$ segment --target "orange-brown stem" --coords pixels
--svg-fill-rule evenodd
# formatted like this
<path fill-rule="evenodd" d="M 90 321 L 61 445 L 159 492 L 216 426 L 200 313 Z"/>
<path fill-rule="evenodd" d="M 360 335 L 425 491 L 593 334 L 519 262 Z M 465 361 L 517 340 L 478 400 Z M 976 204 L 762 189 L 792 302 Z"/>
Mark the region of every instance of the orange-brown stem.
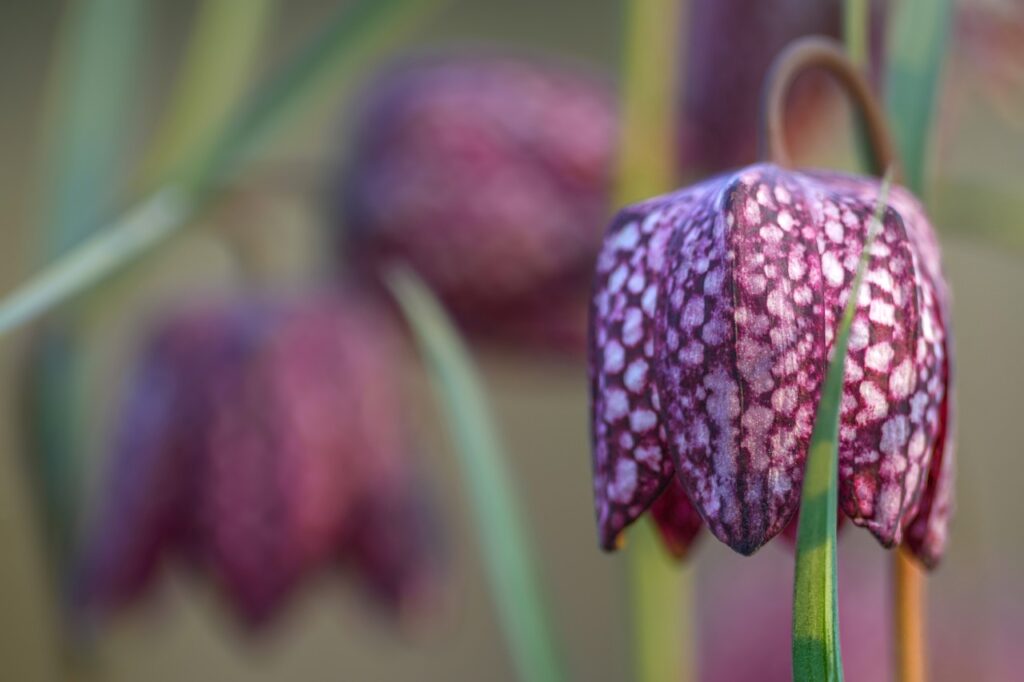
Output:
<path fill-rule="evenodd" d="M 926 678 L 925 643 L 925 578 L 923 570 L 908 552 L 902 548 L 897 548 L 893 553 L 893 621 L 895 652 L 896 682 L 924 682 Z"/>
<path fill-rule="evenodd" d="M 789 168 L 793 162 L 786 145 L 784 121 L 786 94 L 797 76 L 807 69 L 821 68 L 836 78 L 854 100 L 866 131 L 875 171 L 880 176 L 896 163 L 895 149 L 881 108 L 874 96 L 869 85 L 857 67 L 852 64 L 841 44 L 832 39 L 820 37 L 808 37 L 794 41 L 777 56 L 766 79 L 762 97 L 760 151 L 761 159 Z"/>

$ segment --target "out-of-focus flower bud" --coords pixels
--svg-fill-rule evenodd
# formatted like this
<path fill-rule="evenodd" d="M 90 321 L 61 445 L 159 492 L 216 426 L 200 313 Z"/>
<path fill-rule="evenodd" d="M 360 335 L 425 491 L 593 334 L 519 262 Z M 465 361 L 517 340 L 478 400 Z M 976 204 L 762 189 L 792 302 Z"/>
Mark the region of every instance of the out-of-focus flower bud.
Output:
<path fill-rule="evenodd" d="M 434 567 L 434 535 L 420 485 L 410 469 L 396 373 L 396 332 L 382 314 L 359 299 L 262 302 L 207 308 L 165 321 L 147 346 L 128 393 L 103 494 L 100 513 L 86 553 L 83 596 L 89 606 L 106 610 L 136 599 L 153 581 L 162 560 L 178 555 L 212 577 L 241 618 L 254 626 L 270 619 L 303 577 L 341 561 L 358 569 L 370 587 L 390 605 L 420 598 Z"/>
<path fill-rule="evenodd" d="M 371 89 L 353 135 L 357 146 L 343 174 L 340 209 L 345 259 L 358 269 L 374 269 L 382 258 L 401 256 L 417 270 L 463 323 L 474 329 L 513 341 L 525 340 L 556 346 L 583 347 L 585 298 L 601 236 L 594 226 L 606 220 L 616 137 L 614 97 L 607 85 L 574 69 L 511 58 L 446 58 L 428 59 L 385 73 Z"/>

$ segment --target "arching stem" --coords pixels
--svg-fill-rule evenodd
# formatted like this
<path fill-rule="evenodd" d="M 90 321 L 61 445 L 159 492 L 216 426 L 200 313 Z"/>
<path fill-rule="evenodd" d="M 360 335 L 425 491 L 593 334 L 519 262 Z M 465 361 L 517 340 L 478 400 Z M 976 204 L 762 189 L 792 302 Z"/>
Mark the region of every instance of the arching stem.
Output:
<path fill-rule="evenodd" d="M 808 69 L 821 68 L 837 79 L 855 102 L 869 141 L 873 167 L 878 175 L 882 175 L 888 168 L 893 167 L 898 182 L 899 172 L 892 140 L 883 113 L 868 84 L 857 68 L 850 62 L 842 46 L 831 38 L 810 37 L 793 41 L 775 60 L 767 77 L 762 97 L 760 155 L 763 160 L 785 167 L 792 166 L 792 159 L 786 146 L 784 121 L 786 94 L 797 76 Z"/>
<path fill-rule="evenodd" d="M 873 167 L 878 175 L 891 171 L 899 179 L 899 169 L 895 148 L 883 112 L 861 72 L 851 61 L 841 45 L 830 39 L 814 37 L 796 40 L 777 57 L 767 77 L 762 101 L 761 122 L 761 159 L 788 168 L 793 164 L 786 145 L 784 119 L 786 94 L 797 77 L 807 69 L 822 68 L 836 78 L 855 102 L 868 142 Z M 925 682 L 924 583 L 923 571 L 901 547 L 893 551 L 893 617 L 896 675 L 897 682 Z"/>

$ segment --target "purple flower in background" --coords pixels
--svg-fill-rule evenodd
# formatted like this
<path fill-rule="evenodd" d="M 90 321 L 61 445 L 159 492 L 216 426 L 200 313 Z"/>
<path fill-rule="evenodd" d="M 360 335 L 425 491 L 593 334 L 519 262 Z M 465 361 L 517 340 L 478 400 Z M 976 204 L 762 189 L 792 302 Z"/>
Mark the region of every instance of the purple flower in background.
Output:
<path fill-rule="evenodd" d="M 775 55 L 793 40 L 810 34 L 841 38 L 843 9 L 842 0 L 783 0 L 776 2 L 749 2 L 745 0 L 694 0 L 687 11 L 688 32 L 680 114 L 680 162 L 684 172 L 704 174 L 718 172 L 743 165 L 756 156 L 756 124 L 763 80 Z M 830 90 L 827 79 L 819 74 L 809 74 L 798 82 L 792 92 L 788 130 L 802 135 L 822 118 L 823 111 L 828 107 Z M 882 51 L 885 4 L 873 0 L 870 43 L 877 80 L 878 57 Z"/>
<path fill-rule="evenodd" d="M 829 172 L 785 170 L 763 163 L 624 209 L 612 224 L 599 257 L 591 313 L 590 373 L 591 377 L 595 500 L 601 546 L 612 549 L 625 528 L 669 491 L 681 504 L 691 504 L 719 540 L 748 555 L 782 531 L 797 513 L 806 455 L 827 361 L 879 194 L 878 180 Z M 840 424 L 839 473 L 840 509 L 856 524 L 868 528 L 885 547 L 905 542 L 925 564 L 934 566 L 944 550 L 952 493 L 952 444 L 949 408 L 948 292 L 941 273 L 937 243 L 921 206 L 907 191 L 895 187 L 871 256 L 852 327 Z M 673 492 L 681 483 L 687 497 Z"/>
<path fill-rule="evenodd" d="M 488 335 L 564 347 L 584 347 L 587 288 L 594 258 L 600 245 L 600 233 L 593 228 L 607 218 L 616 128 L 615 104 L 609 86 L 578 71 L 545 63 L 498 57 L 466 58 L 448 57 L 421 61 L 386 73 L 374 86 L 354 131 L 357 146 L 344 174 L 340 195 L 344 258 L 355 267 L 372 270 L 383 258 L 400 256 L 418 271 L 463 323 Z"/>
<path fill-rule="evenodd" d="M 351 566 L 388 607 L 405 607 L 423 597 L 433 570 L 433 530 L 421 489 L 410 468 L 397 382 L 395 332 L 380 312 L 355 299 L 256 302 L 210 308 L 169 319 L 153 336 L 133 377 L 105 486 L 98 521 L 87 548 L 83 596 L 90 607 L 108 610 L 134 600 L 152 583 L 162 560 L 176 555 L 211 576 L 243 620 L 256 626 L 271 618 L 301 579 L 332 564 Z"/>

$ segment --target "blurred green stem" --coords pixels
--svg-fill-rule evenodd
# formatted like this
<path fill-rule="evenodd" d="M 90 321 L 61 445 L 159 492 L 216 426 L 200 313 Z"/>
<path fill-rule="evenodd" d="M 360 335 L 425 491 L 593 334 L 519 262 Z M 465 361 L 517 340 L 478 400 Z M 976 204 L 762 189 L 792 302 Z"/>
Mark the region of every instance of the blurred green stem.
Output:
<path fill-rule="evenodd" d="M 564 679 L 561 657 L 555 643 L 525 522 L 522 502 L 516 493 L 512 475 L 507 467 L 508 458 L 496 429 L 484 388 L 474 367 L 470 354 L 441 305 L 420 278 L 405 266 L 392 266 L 385 274 L 385 278 L 406 319 L 429 370 L 436 394 L 446 413 L 450 430 L 454 436 L 464 489 L 469 498 L 476 532 L 489 579 L 491 596 L 497 607 L 499 619 L 520 679 L 524 682 L 558 682 Z"/>
<path fill-rule="evenodd" d="M 869 38 L 871 15 L 870 0 L 845 0 L 844 5 L 843 30 L 843 41 L 849 61 L 863 74 L 869 74 L 871 70 Z M 872 156 L 870 147 L 871 143 L 863 121 L 857 116 L 855 121 L 855 155 L 859 168 L 870 167 Z"/>
<path fill-rule="evenodd" d="M 145 40 L 149 4 L 134 0 L 97 0 L 87 3 L 71 3 L 65 11 L 59 31 L 41 141 L 44 163 L 40 224 L 45 259 L 59 258 L 81 243 L 110 209 L 121 186 L 127 103 L 134 89 L 138 60 L 133 57 Z M 36 498 L 49 567 L 55 582 L 60 606 L 67 608 L 70 597 L 70 575 L 80 520 L 82 471 L 78 405 L 81 401 L 81 360 L 76 353 L 77 321 L 71 316 L 56 319 L 36 336 L 26 366 L 24 405 L 26 412 L 26 462 Z M 22 317 L 31 301 L 22 297 L 5 313 Z"/>
<path fill-rule="evenodd" d="M 870 10 L 869 0 L 845 0 L 844 6 L 843 29 L 843 39 L 848 57 L 855 67 L 863 71 L 869 67 L 869 32 Z"/>
<path fill-rule="evenodd" d="M 626 32 L 623 59 L 622 127 L 615 201 L 622 204 L 670 190 L 675 185 L 674 154 L 674 110 L 676 86 L 673 65 L 677 63 L 679 30 L 682 20 L 683 3 L 678 0 L 632 0 L 627 3 Z M 692 590 L 693 570 L 671 566 L 649 524 L 638 524 L 631 532 L 635 540 L 627 550 L 632 611 L 634 678 L 637 682 L 686 682 L 695 679 L 692 622 Z"/>
<path fill-rule="evenodd" d="M 615 201 L 619 205 L 630 203 L 673 188 L 676 180 L 674 161 L 674 94 L 676 90 L 674 65 L 677 60 L 679 29 L 683 4 L 680 0 L 630 0 L 627 4 L 627 15 L 624 23 L 626 31 L 622 65 L 622 122 L 616 183 Z"/>
<path fill-rule="evenodd" d="M 244 155 L 278 126 L 287 113 L 294 113 L 302 96 L 335 84 L 326 78 L 337 68 L 348 65 L 348 59 L 365 55 L 370 46 L 389 45 L 396 37 L 447 0 L 359 0 L 343 5 L 320 32 L 273 78 L 250 99 L 222 130 L 211 147 L 174 186 L 165 186 L 140 201 L 132 214 L 121 218 L 79 246 L 83 254 L 70 253 L 51 263 L 44 271 L 0 300 L 0 335 L 34 319 L 57 305 L 89 288 L 119 268 L 134 260 L 191 219 L 244 159 Z M 128 240 L 129 246 L 116 245 L 117 238 Z"/>
<path fill-rule="evenodd" d="M 638 682 L 676 682 L 696 680 L 696 653 L 694 643 L 694 566 L 690 564 L 681 566 L 664 549 L 653 523 L 645 521 L 636 524 L 630 533 L 629 565 L 634 636 L 634 679 Z"/>

